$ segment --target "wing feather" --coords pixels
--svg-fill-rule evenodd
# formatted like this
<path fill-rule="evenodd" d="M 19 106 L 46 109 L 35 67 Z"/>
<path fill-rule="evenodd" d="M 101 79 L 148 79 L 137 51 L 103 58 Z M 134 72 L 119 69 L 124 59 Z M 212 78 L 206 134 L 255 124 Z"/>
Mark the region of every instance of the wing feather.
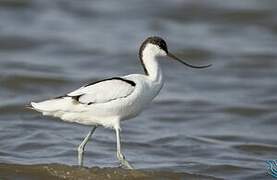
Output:
<path fill-rule="evenodd" d="M 127 97 L 128 96 L 134 91 L 135 87 L 135 83 L 132 81 L 123 78 L 117 77 L 113 78 L 107 79 L 104 80 L 89 84 L 78 89 L 66 95 L 73 98 L 80 103 L 86 104 L 91 105 L 89 104 L 100 103 L 104 103 L 121 98 Z"/>

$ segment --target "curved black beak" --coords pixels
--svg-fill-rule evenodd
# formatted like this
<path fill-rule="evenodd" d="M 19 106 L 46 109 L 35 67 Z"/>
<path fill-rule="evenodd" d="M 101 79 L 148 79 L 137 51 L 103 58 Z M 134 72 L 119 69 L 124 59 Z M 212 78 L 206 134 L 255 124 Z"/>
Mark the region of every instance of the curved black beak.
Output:
<path fill-rule="evenodd" d="M 201 66 L 197 66 L 189 64 L 185 62 L 171 53 L 169 52 L 168 51 L 167 56 L 172 58 L 189 67 L 194 68 L 202 69 L 203 68 L 207 68 L 211 66 L 212 64 Z"/>

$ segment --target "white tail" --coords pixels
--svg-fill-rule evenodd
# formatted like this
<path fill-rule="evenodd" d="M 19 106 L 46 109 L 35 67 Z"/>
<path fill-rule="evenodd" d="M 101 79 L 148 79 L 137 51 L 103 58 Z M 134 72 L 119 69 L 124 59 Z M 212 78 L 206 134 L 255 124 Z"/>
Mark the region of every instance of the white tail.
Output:
<path fill-rule="evenodd" d="M 40 102 L 36 103 L 37 102 L 31 102 L 31 106 L 34 107 L 32 108 L 40 112 L 47 112 L 62 111 L 66 111 L 69 107 L 73 105 L 72 103 L 72 99 L 70 98 L 61 98 L 57 99 L 53 99 Z"/>

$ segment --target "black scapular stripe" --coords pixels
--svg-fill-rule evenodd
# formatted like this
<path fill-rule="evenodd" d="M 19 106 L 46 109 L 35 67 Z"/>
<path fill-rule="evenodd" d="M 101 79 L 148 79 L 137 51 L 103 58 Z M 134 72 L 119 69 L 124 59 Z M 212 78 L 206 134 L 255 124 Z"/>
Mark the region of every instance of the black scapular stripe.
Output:
<path fill-rule="evenodd" d="M 131 85 L 131 86 L 135 86 L 136 85 L 135 82 L 130 80 L 119 77 L 114 77 L 112 78 L 106 79 L 90 83 L 84 86 L 85 87 L 86 87 L 102 82 L 112 80 L 120 80 L 125 82 Z"/>

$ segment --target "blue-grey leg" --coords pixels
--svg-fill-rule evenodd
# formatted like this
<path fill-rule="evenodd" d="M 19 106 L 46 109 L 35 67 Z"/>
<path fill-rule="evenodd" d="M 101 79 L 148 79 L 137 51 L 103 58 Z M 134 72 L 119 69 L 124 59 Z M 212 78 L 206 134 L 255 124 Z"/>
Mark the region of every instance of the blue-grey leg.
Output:
<path fill-rule="evenodd" d="M 122 154 L 121 149 L 120 135 L 120 131 L 117 127 L 115 130 L 116 131 L 117 145 L 117 159 L 119 160 L 120 164 L 124 166 L 129 169 L 133 169 L 133 168 L 127 160 L 126 160 L 124 155 Z"/>
<path fill-rule="evenodd" d="M 87 143 L 90 138 L 94 132 L 96 130 L 97 126 L 94 126 L 92 129 L 87 135 L 81 143 L 78 148 L 78 164 L 79 166 L 83 166 L 83 160 L 84 150 Z"/>

